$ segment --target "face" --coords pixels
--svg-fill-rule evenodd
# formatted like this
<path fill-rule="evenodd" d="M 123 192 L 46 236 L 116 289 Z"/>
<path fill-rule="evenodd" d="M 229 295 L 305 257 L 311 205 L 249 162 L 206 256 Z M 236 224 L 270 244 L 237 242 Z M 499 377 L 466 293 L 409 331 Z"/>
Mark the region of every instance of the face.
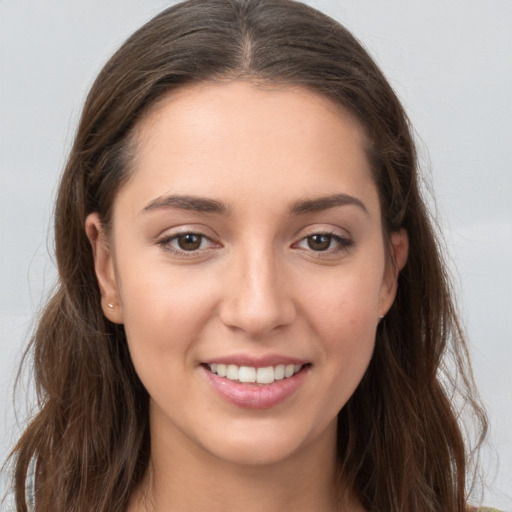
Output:
<path fill-rule="evenodd" d="M 112 233 L 106 239 L 95 213 L 88 217 L 86 229 L 93 246 L 104 311 L 109 320 L 124 324 L 134 366 L 149 394 L 152 441 L 163 446 L 182 446 L 232 462 L 247 464 L 273 463 L 317 447 L 333 454 L 337 415 L 357 387 L 371 359 L 378 322 L 392 304 L 396 287 L 396 273 L 386 259 L 378 195 L 363 148 L 364 140 L 358 124 L 326 99 L 302 89 L 262 89 L 243 82 L 191 85 L 172 95 L 140 123 L 133 173 L 114 201 Z M 406 257 L 406 234 L 398 233 L 392 236 L 391 253 L 400 268 Z"/>

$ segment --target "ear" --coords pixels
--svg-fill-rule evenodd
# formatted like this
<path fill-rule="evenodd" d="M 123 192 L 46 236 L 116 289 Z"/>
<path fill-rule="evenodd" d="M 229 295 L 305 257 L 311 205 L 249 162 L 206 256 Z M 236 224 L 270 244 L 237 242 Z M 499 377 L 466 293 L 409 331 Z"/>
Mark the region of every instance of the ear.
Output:
<path fill-rule="evenodd" d="M 381 290 L 379 305 L 379 317 L 383 318 L 392 305 L 396 295 L 398 284 L 398 277 L 400 272 L 404 267 L 407 261 L 409 245 L 408 236 L 405 228 L 391 234 L 390 253 L 386 264 L 386 268 Z"/>
<path fill-rule="evenodd" d="M 120 324 L 123 323 L 123 318 L 118 286 L 113 257 L 98 213 L 92 213 L 86 218 L 85 227 L 86 234 L 92 247 L 95 271 L 101 295 L 101 304 L 104 315 L 112 322 Z"/>

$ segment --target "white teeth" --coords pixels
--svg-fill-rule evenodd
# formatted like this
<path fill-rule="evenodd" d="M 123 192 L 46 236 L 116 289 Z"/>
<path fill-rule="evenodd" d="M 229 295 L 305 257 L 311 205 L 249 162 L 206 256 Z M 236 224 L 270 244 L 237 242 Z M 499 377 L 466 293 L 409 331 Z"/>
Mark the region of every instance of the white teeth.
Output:
<path fill-rule="evenodd" d="M 295 366 L 293 365 L 286 365 L 285 370 L 285 375 L 284 373 L 285 378 L 287 378 L 291 377 L 294 373 L 295 369 Z"/>
<path fill-rule="evenodd" d="M 281 365 L 257 368 L 255 367 L 219 364 L 209 364 L 210 371 L 217 374 L 218 376 L 227 378 L 227 379 L 244 383 L 272 384 L 274 381 L 279 380 L 293 376 L 301 370 L 302 365 Z"/>
<path fill-rule="evenodd" d="M 257 371 L 256 381 L 261 384 L 269 384 L 273 382 L 275 378 L 275 374 L 274 369 L 273 367 L 266 367 L 264 368 L 258 368 Z"/>
<path fill-rule="evenodd" d="M 283 365 L 277 365 L 274 369 L 274 376 L 275 380 L 282 380 L 285 376 L 285 366 Z"/>
<path fill-rule="evenodd" d="M 253 367 L 241 366 L 239 369 L 239 374 L 238 379 L 240 382 L 247 383 L 252 383 L 256 382 L 256 369 Z"/>
<path fill-rule="evenodd" d="M 239 374 L 239 367 L 235 365 L 228 365 L 226 371 L 226 377 L 231 380 L 238 380 Z"/>

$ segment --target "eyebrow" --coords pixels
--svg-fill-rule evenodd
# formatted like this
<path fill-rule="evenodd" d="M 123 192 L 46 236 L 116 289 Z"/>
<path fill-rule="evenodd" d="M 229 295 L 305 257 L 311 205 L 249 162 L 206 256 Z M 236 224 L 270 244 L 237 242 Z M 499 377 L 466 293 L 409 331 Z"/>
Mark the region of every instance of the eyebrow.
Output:
<path fill-rule="evenodd" d="M 183 210 L 187 210 L 199 212 L 221 214 L 225 214 L 229 213 L 229 207 L 218 201 L 211 199 L 193 196 L 183 195 L 171 195 L 169 196 L 162 196 L 155 199 L 146 205 L 142 211 L 145 212 L 163 208 L 174 208 Z"/>
<path fill-rule="evenodd" d="M 303 199 L 294 203 L 290 209 L 290 214 L 301 214 L 312 213 L 321 211 L 340 206 L 353 205 L 359 207 L 368 215 L 368 211 L 362 200 L 350 195 L 341 193 L 310 199 Z"/>
<path fill-rule="evenodd" d="M 161 196 L 153 200 L 144 207 L 142 212 L 152 211 L 158 209 L 172 208 L 190 211 L 219 214 L 229 214 L 231 210 L 227 205 L 219 201 L 207 198 L 185 195 L 172 195 L 168 196 Z M 289 210 L 290 215 L 297 215 L 317 212 L 340 206 L 353 205 L 358 207 L 368 214 L 368 210 L 361 200 L 353 196 L 342 193 L 308 199 L 301 199 L 292 204 Z"/>

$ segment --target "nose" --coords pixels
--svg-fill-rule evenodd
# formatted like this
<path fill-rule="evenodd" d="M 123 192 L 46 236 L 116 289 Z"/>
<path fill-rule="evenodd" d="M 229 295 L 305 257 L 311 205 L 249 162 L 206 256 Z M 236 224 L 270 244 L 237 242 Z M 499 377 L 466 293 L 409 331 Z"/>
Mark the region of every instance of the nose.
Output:
<path fill-rule="evenodd" d="M 278 329 L 291 324 L 296 315 L 296 310 L 293 298 L 290 292 L 290 283 L 286 283 L 284 272 L 277 258 L 273 257 L 271 249 L 266 251 L 260 248 L 256 251 L 246 251 L 238 255 L 233 262 L 224 285 L 223 301 L 220 307 L 220 316 L 223 323 L 232 329 L 241 330 L 251 337 L 260 338 L 269 334 Z"/>

